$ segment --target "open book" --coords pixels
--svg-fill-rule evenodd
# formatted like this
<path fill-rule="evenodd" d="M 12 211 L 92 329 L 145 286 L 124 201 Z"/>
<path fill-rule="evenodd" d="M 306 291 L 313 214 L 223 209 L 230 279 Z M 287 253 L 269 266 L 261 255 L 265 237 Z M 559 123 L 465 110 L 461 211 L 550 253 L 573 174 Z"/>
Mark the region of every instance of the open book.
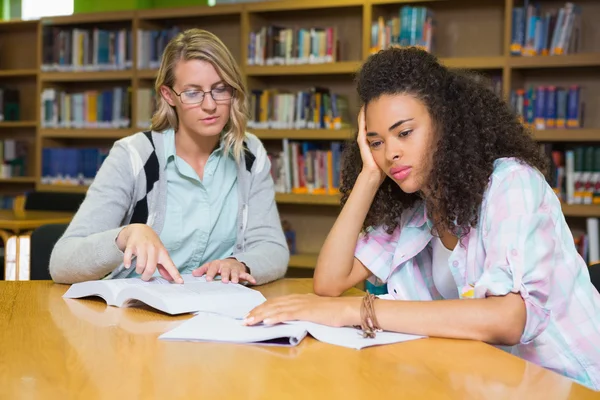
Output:
<path fill-rule="evenodd" d="M 392 332 L 378 332 L 375 338 L 363 338 L 362 333 L 359 329 L 349 327 L 335 328 L 308 322 L 296 321 L 270 326 L 265 325 L 245 326 L 241 318 L 233 318 L 226 316 L 200 312 L 192 318 L 185 321 L 173 329 L 158 337 L 163 340 L 220 342 L 268 345 L 295 346 L 299 343 L 309 334 L 319 341 L 335 345 L 358 349 L 371 346 L 396 343 L 422 338 L 422 336 L 410 335 Z"/>
<path fill-rule="evenodd" d="M 242 318 L 254 308 L 266 300 L 262 294 L 241 284 L 225 283 L 218 281 L 207 282 L 205 277 L 195 277 L 190 274 L 183 274 L 184 284 L 178 284 L 172 283 L 160 277 L 153 277 L 149 282 L 136 278 L 98 280 L 78 283 L 72 285 L 62 297 L 67 298 L 79 298 L 97 296 L 105 300 L 108 305 L 120 307 L 126 307 L 139 302 L 166 313 L 173 315 L 200 311 L 220 314 L 229 316 L 233 318 Z"/>

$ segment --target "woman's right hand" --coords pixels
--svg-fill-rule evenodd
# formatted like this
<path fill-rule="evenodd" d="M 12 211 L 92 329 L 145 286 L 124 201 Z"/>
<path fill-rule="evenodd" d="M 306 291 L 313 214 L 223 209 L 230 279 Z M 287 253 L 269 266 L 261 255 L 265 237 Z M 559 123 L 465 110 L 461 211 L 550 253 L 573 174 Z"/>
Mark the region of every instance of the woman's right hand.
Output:
<path fill-rule="evenodd" d="M 124 264 L 125 268 L 130 268 L 132 261 L 132 257 L 136 255 L 136 273 L 140 274 L 142 279 L 147 281 L 153 276 L 157 268 L 161 276 L 169 281 L 173 281 L 176 283 L 183 283 L 183 280 L 178 270 L 171 259 L 166 249 L 158 236 L 151 227 L 145 224 L 131 224 L 122 229 L 117 238 L 117 245 L 120 250 L 124 252 Z"/>
<path fill-rule="evenodd" d="M 386 176 L 384 172 L 376 163 L 373 157 L 366 134 L 366 126 L 365 109 L 363 105 L 359 113 L 358 120 L 358 135 L 357 140 L 360 151 L 363 166 L 361 173 L 371 178 L 378 179 L 379 184 L 382 183 Z"/>

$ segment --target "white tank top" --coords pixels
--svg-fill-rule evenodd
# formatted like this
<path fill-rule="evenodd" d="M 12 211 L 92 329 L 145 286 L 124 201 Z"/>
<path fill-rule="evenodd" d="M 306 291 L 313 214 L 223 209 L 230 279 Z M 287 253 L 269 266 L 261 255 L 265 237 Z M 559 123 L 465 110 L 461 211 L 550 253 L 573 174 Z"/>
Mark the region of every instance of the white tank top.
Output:
<path fill-rule="evenodd" d="M 447 249 L 439 237 L 434 237 L 432 240 L 432 270 L 433 280 L 436 288 L 443 298 L 448 299 L 459 299 L 458 289 L 450 269 L 448 260 L 453 251 L 448 249 Z"/>

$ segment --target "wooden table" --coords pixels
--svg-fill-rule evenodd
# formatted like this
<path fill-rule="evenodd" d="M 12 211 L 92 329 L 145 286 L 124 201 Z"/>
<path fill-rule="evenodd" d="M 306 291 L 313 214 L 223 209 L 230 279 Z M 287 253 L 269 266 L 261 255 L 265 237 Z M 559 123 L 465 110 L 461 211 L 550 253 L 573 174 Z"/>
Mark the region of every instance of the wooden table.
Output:
<path fill-rule="evenodd" d="M 557 374 L 522 360 L 481 342 L 438 339 L 423 339 L 392 345 L 356 350 L 325 344 L 308 337 L 295 348 L 268 347 L 252 345 L 159 341 L 157 337 L 191 316 L 170 317 L 147 309 L 122 309 L 106 306 L 102 300 L 68 300 L 61 297 L 68 287 L 44 281 L 0 282 L 0 398 L 178 399 L 392 399 L 598 399 L 599 395 Z M 311 279 L 286 279 L 259 288 L 267 298 L 286 294 L 312 292 Z M 360 294 L 357 289 L 347 295 Z"/>
<path fill-rule="evenodd" d="M 30 275 L 29 266 L 29 233 L 33 230 L 43 225 L 50 224 L 68 224 L 71 220 L 74 214 L 70 212 L 35 211 L 0 210 L 0 237 L 4 243 L 5 249 L 5 280 L 28 280 Z"/>

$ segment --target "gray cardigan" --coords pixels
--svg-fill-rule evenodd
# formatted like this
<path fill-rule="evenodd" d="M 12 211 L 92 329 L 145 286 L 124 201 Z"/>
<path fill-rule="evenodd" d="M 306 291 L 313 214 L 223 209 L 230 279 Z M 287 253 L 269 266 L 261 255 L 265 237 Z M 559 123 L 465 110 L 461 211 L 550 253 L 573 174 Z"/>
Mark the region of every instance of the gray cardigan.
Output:
<path fill-rule="evenodd" d="M 116 245 L 116 239 L 123 226 L 136 222 L 148 224 L 158 234 L 162 231 L 166 209 L 167 184 L 164 166 L 164 148 L 161 132 L 140 132 L 115 142 L 88 190 L 85 199 L 64 234 L 56 244 L 51 255 L 49 269 L 54 282 L 71 283 L 105 278 L 126 278 L 135 272 L 134 266 L 128 269 L 123 268 L 123 254 Z M 247 265 L 259 285 L 284 277 L 289 259 L 289 253 L 276 206 L 269 161 L 264 147 L 256 136 L 247 133 L 244 145 L 244 156 L 238 167 L 238 235 L 232 256 Z"/>

